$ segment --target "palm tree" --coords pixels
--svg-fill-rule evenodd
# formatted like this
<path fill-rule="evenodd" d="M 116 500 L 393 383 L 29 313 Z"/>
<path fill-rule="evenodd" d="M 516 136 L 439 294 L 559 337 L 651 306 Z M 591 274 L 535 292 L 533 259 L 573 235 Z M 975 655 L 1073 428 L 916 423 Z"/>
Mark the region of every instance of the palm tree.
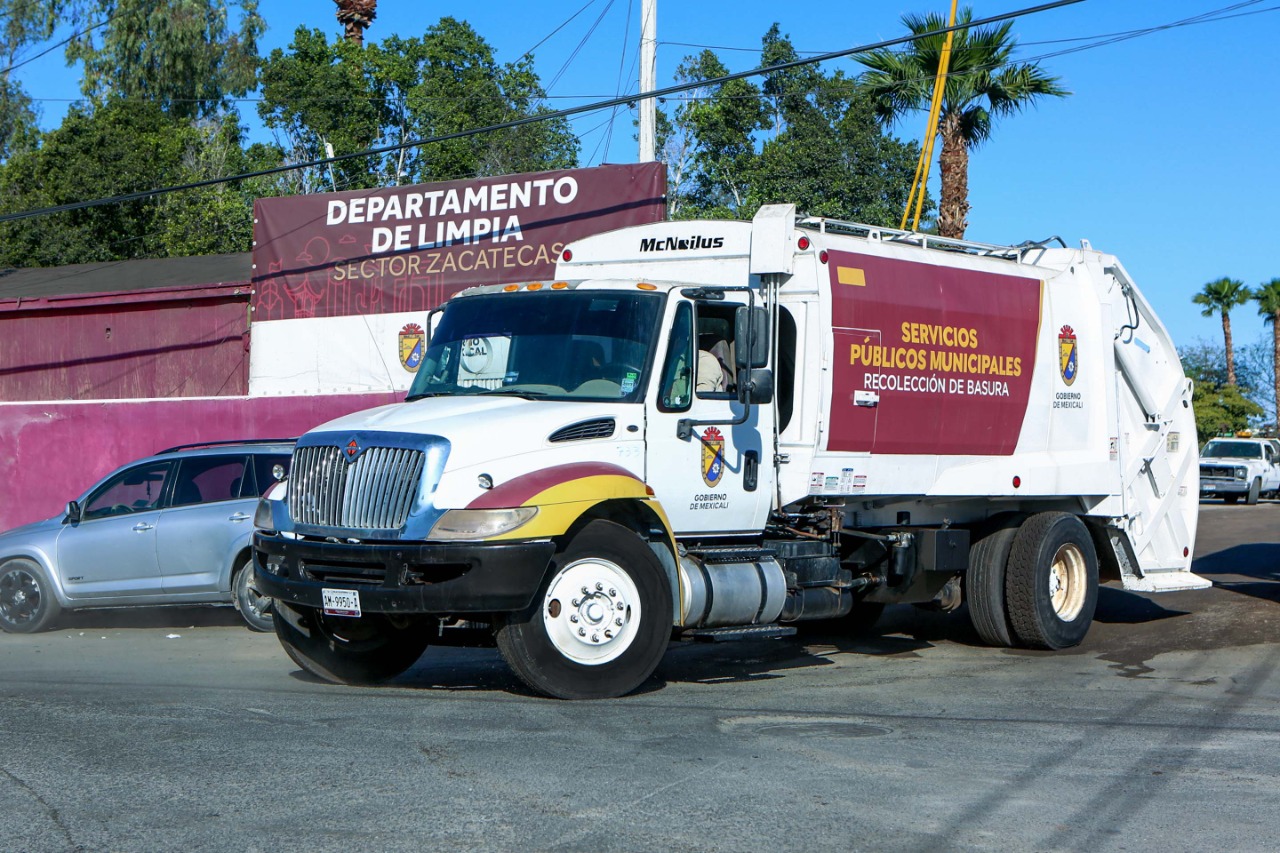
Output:
<path fill-rule="evenodd" d="M 1224 277 L 1205 284 L 1201 292 L 1192 297 L 1194 303 L 1203 306 L 1202 316 L 1211 317 L 1216 313 L 1220 313 L 1223 330 L 1226 355 L 1227 385 L 1236 385 L 1235 363 L 1231 327 L 1229 313 L 1232 308 L 1245 304 L 1254 295 L 1241 281 Z"/>
<path fill-rule="evenodd" d="M 334 0 L 338 8 L 336 15 L 337 19 L 344 27 L 344 38 L 348 41 L 354 42 L 357 46 L 363 46 L 363 33 L 376 17 L 376 10 L 377 0 Z"/>
<path fill-rule="evenodd" d="M 1010 20 L 992 28 L 955 30 L 937 133 L 942 143 L 940 156 L 941 192 L 937 221 L 940 235 L 962 239 L 967 226 L 968 198 L 967 174 L 970 149 L 990 138 L 996 120 L 1016 113 L 1043 97 L 1063 97 L 1071 93 L 1059 85 L 1060 78 L 1047 74 L 1035 63 L 1009 64 L 1017 42 L 1009 34 L 1014 22 Z M 885 48 L 858 57 L 870 70 L 860 77 L 877 105 L 877 113 L 882 122 L 890 125 L 912 111 L 928 108 L 946 34 L 917 38 L 905 51 L 898 52 Z M 933 13 L 924 16 L 906 14 L 901 21 L 915 35 L 948 27 L 947 17 Z M 972 9 L 962 8 L 956 21 L 963 25 L 972 20 Z"/>
<path fill-rule="evenodd" d="M 1274 278 L 1260 286 L 1253 293 L 1253 298 L 1258 304 L 1258 312 L 1272 328 L 1274 341 L 1273 358 L 1277 431 L 1280 431 L 1280 278 Z"/>

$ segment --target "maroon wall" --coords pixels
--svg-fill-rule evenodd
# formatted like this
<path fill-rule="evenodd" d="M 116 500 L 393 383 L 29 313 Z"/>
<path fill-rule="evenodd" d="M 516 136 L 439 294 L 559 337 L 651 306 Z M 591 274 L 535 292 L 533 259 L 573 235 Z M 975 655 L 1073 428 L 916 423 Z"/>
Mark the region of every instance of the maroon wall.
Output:
<path fill-rule="evenodd" d="M 400 400 L 402 393 L 254 398 L 243 397 L 97 402 L 0 403 L 0 526 L 0 530 L 57 515 L 65 505 L 115 468 L 172 446 L 194 442 L 254 438 L 292 438 L 321 423 L 351 412 Z"/>
<path fill-rule="evenodd" d="M 118 399 L 244 395 L 248 389 L 249 286 L 242 284 L 168 288 L 102 296 L 53 297 L 0 301 L 0 401 Z"/>

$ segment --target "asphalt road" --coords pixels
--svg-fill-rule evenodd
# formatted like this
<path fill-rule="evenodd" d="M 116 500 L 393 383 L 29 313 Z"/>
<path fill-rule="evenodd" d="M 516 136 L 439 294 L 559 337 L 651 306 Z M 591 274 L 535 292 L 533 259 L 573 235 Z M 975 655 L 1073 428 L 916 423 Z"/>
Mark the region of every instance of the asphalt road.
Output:
<path fill-rule="evenodd" d="M 271 636 L 247 632 L 229 609 L 163 609 L 71 614 L 51 633 L 0 637 L 0 851 L 307 850 L 821 851 L 826 850 L 1274 850 L 1280 833 L 1280 534 L 1280 504 L 1234 507 L 1203 505 L 1196 569 L 1216 583 L 1212 590 L 1145 597 L 1106 587 L 1086 644 L 1065 654 L 983 648 L 966 621 L 909 607 L 891 608 L 875 636 L 673 646 L 653 679 L 636 695 L 606 702 L 570 703 L 535 698 L 522 689 L 491 648 L 434 649 L 390 687 L 357 689 L 321 684 L 298 671 Z"/>

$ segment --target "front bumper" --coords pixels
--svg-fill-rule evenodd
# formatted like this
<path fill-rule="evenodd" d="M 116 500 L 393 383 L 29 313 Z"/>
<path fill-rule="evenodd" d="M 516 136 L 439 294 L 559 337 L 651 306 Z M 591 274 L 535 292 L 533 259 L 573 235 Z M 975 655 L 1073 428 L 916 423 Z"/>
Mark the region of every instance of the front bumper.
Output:
<path fill-rule="evenodd" d="M 262 594 L 304 607 L 322 608 L 322 589 L 359 589 L 361 609 L 368 612 L 445 614 L 511 612 L 527 607 L 539 589 L 556 546 L 551 542 L 438 544 L 410 543 L 352 544 L 294 540 L 256 531 L 253 538 L 253 559 L 259 588 Z"/>
<path fill-rule="evenodd" d="M 1202 478 L 1200 484 L 1200 493 L 1202 497 L 1227 494 L 1236 494 L 1243 495 L 1248 493 L 1250 482 L 1246 480 L 1208 479 Z"/>

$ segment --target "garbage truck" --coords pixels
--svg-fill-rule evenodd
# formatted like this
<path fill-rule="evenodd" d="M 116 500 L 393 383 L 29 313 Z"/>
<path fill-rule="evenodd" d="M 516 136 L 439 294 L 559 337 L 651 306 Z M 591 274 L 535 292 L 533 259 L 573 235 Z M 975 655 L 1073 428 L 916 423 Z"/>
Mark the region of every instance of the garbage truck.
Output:
<path fill-rule="evenodd" d="M 1093 619 L 1100 581 L 1148 592 L 1207 587 L 1190 569 L 1200 488 L 1191 388 L 1167 331 L 1116 256 L 1057 239 L 1002 247 L 795 214 L 794 205 L 763 206 L 752 221 L 672 221 L 614 230 L 564 246 L 553 280 L 474 287 L 430 314 L 430 342 L 405 401 L 330 421 L 300 436 L 288 475 L 262 499 L 255 518 L 254 559 L 260 590 L 275 600 L 277 633 L 292 661 L 324 680 L 357 684 L 394 678 L 457 629 L 491 629 L 499 651 L 519 679 L 541 694 L 563 698 L 608 698 L 631 692 L 652 675 L 672 640 L 783 637 L 807 621 L 835 630 L 865 627 L 894 602 L 965 610 L 981 638 L 990 645 L 1055 650 L 1080 644 Z"/>

